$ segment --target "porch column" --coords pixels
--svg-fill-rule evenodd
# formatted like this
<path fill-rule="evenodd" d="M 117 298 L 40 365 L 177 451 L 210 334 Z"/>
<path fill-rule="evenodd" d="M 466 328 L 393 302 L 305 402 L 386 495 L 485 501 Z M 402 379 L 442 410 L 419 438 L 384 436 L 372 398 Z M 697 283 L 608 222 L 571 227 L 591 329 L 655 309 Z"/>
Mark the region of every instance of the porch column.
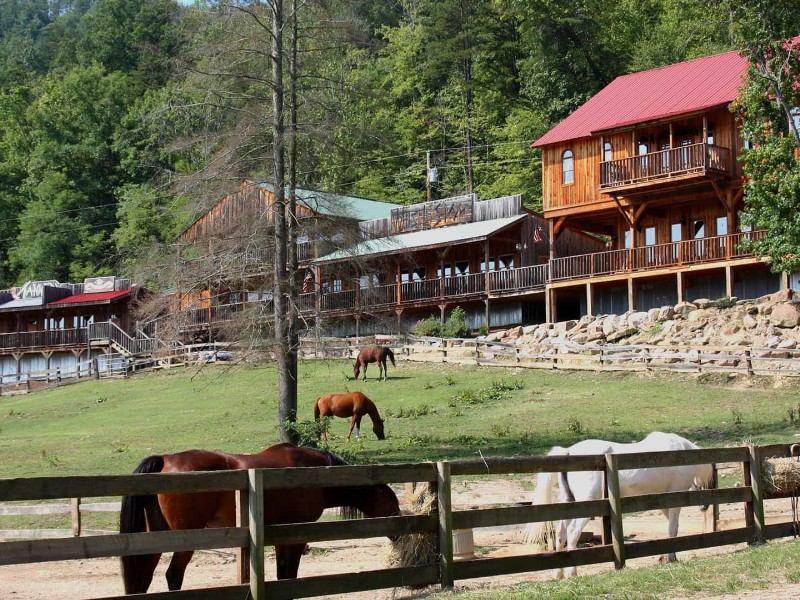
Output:
<path fill-rule="evenodd" d="M 396 302 L 399 306 L 401 303 L 401 277 L 400 264 L 399 261 L 396 265 Z M 399 317 L 399 312 L 398 315 Z"/>
<path fill-rule="evenodd" d="M 676 273 L 677 281 L 677 302 L 680 303 L 684 301 L 684 289 L 683 272 L 679 271 Z"/>
<path fill-rule="evenodd" d="M 782 290 L 786 290 L 790 288 L 790 279 L 789 275 L 790 275 L 788 271 L 782 271 L 781 274 L 781 288 Z"/>
<path fill-rule="evenodd" d="M 594 316 L 593 303 L 593 287 L 591 282 L 586 282 L 586 292 L 587 314 L 589 316 Z"/>
<path fill-rule="evenodd" d="M 635 303 L 634 284 L 634 279 L 629 277 L 627 281 L 628 285 L 628 310 L 633 311 L 635 310 Z"/>
<path fill-rule="evenodd" d="M 726 291 L 726 296 L 729 298 L 733 296 L 733 279 L 732 268 L 730 265 L 726 265 L 725 269 Z"/>
<path fill-rule="evenodd" d="M 490 315 L 490 301 L 488 297 L 484 300 L 485 308 L 485 322 L 487 326 L 487 328 L 491 328 Z"/>
<path fill-rule="evenodd" d="M 355 318 L 355 337 L 358 338 L 360 337 L 360 315 L 356 313 Z"/>
<path fill-rule="evenodd" d="M 551 261 L 555 258 L 555 225 L 553 219 L 548 220 L 549 240 L 549 257 Z"/>
<path fill-rule="evenodd" d="M 440 310 L 440 325 L 444 326 L 445 322 L 445 313 L 447 304 L 442 303 L 444 304 L 439 304 L 438 306 Z"/>
<path fill-rule="evenodd" d="M 556 317 L 555 304 L 555 291 L 551 287 L 547 286 L 545 290 L 545 308 L 546 312 L 545 317 L 545 323 L 553 323 Z"/>
<path fill-rule="evenodd" d="M 484 241 L 484 254 L 485 276 L 485 292 L 487 299 L 490 292 L 490 266 L 489 262 L 490 256 L 489 245 L 489 241 L 488 239 Z"/>

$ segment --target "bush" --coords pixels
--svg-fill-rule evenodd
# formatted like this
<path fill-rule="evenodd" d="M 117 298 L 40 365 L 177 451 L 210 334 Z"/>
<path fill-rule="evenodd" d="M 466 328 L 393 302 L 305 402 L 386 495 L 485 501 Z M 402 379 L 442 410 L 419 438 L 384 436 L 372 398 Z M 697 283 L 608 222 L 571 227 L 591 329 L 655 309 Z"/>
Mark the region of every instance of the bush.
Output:
<path fill-rule="evenodd" d="M 413 333 L 419 336 L 442 337 L 442 329 L 439 318 L 438 318 L 433 315 L 417 322 L 413 329 Z"/>
<path fill-rule="evenodd" d="M 483 322 L 478 328 L 477 331 L 478 336 L 483 336 L 481 337 L 488 335 L 489 331 L 489 327 L 487 323 Z"/>
<path fill-rule="evenodd" d="M 287 421 L 283 423 L 285 430 L 291 434 L 296 440 L 297 445 L 315 448 L 319 448 L 321 434 L 329 431 L 331 421 L 331 417 L 321 417 L 319 421 L 311 421 L 305 420 L 293 422 Z"/>
<path fill-rule="evenodd" d="M 736 303 L 736 299 L 729 297 L 724 297 L 716 300 L 715 303 L 715 307 L 718 309 L 725 309 L 732 308 Z"/>
<path fill-rule="evenodd" d="M 471 334 L 471 329 L 466 320 L 466 314 L 463 308 L 459 307 L 455 307 L 451 312 L 441 332 L 442 337 L 453 338 L 460 338 L 469 337 Z"/>

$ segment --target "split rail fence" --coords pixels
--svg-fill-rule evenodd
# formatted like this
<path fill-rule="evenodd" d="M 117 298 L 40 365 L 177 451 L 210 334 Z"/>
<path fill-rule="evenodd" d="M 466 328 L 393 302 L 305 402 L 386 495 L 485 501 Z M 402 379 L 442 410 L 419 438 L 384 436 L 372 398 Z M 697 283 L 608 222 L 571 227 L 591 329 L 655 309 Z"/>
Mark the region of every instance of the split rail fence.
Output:
<path fill-rule="evenodd" d="M 608 562 L 621 569 L 628 559 L 746 542 L 755 543 L 796 534 L 793 522 L 766 525 L 764 515 L 764 488 L 761 477 L 761 460 L 791 455 L 788 444 L 618 455 L 506 458 L 432 463 L 254 470 L 195 473 L 10 479 L 0 480 L 0 501 L 20 501 L 139 494 L 235 490 L 239 506 L 237 526 L 228 528 L 5 542 L 0 543 L 0 565 L 6 565 L 202 549 L 239 548 L 238 585 L 147 595 L 154 599 L 302 598 L 325 594 L 333 588 L 343 593 L 404 586 L 439 585 L 447 589 L 457 580 Z M 433 564 L 275 581 L 265 581 L 264 545 L 404 535 L 412 533 L 433 533 L 438 540 L 439 560 Z M 438 499 L 431 514 L 296 524 L 264 525 L 264 495 L 305 487 L 426 482 Z M 461 476 L 593 470 L 604 473 L 605 498 L 597 500 L 545 505 L 528 505 L 452 510 L 451 478 Z M 453 530 L 538 522 L 583 516 L 603 519 L 603 544 L 575 550 L 458 561 L 453 560 Z M 642 542 L 624 541 L 623 513 L 672 507 L 732 503 L 745 503 L 745 527 Z M 741 464 L 744 485 L 737 487 L 624 497 L 619 494 L 619 470 L 723 462 Z"/>

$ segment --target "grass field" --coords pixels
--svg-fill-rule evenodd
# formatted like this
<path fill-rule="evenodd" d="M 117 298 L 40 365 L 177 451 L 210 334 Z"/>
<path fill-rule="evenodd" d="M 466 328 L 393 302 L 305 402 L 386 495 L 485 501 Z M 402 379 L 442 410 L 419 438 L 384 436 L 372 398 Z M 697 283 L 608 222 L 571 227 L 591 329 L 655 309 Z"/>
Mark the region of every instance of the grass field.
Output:
<path fill-rule="evenodd" d="M 653 430 L 675 431 L 706 447 L 738 444 L 747 439 L 760 443 L 791 443 L 800 428 L 798 384 L 791 380 L 752 379 L 690 374 L 569 372 L 400 362 L 387 382 L 350 380 L 351 365 L 344 361 L 302 362 L 299 383 L 299 419 L 312 420 L 314 399 L 324 393 L 360 390 L 374 400 L 386 421 L 387 440 L 377 441 L 365 419 L 361 442 L 344 443 L 347 421 L 339 418 L 331 422 L 332 447 L 349 459 L 361 462 L 403 462 L 545 453 L 553 445 L 568 445 L 587 437 L 632 441 Z M 0 397 L 0 477 L 13 477 L 129 473 L 148 454 L 173 452 L 191 448 L 213 448 L 236 452 L 255 452 L 277 442 L 276 371 L 270 366 L 209 366 L 139 374 L 127 380 L 92 381 L 25 396 Z M 692 561 L 660 569 L 640 569 L 533 586 L 451 595 L 447 598 L 651 598 L 707 595 L 768 586 L 776 581 L 799 582 L 800 574 L 795 561 L 798 542 L 786 542 L 713 560 Z M 0 528 L 69 527 L 68 516 L 2 517 Z M 92 515 L 87 528 L 114 529 L 113 516 Z"/>
<path fill-rule="evenodd" d="M 543 454 L 554 445 L 568 445 L 586 437 L 631 441 L 653 430 L 677 432 L 705 447 L 738 444 L 747 438 L 760 443 L 791 442 L 800 425 L 796 382 L 685 374 L 568 372 L 401 362 L 386 382 L 350 380 L 351 364 L 343 361 L 302 362 L 299 377 L 299 420 L 312 420 L 314 399 L 325 393 L 360 390 L 374 400 L 386 421 L 387 440 L 378 441 L 367 418 L 362 425 L 362 442 L 344 443 L 348 421 L 336 418 L 331 425 L 333 448 L 357 462 L 405 462 L 503 455 Z M 250 454 L 277 442 L 276 371 L 270 366 L 227 367 L 209 364 L 200 370 L 190 368 L 139 374 L 127 380 L 92 381 L 28 395 L 0 397 L 0 477 L 128 473 L 147 455 L 202 447 Z"/>

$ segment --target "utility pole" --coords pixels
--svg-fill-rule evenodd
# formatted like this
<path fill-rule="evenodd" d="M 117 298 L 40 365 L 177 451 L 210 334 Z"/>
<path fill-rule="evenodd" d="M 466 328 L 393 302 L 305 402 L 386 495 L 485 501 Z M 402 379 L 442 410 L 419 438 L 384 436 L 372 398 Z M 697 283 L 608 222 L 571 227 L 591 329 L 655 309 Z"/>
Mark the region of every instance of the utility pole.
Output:
<path fill-rule="evenodd" d="M 431 198 L 431 172 L 430 153 L 429 149 L 426 153 L 426 183 L 427 197 L 427 201 L 430 202 Z"/>

